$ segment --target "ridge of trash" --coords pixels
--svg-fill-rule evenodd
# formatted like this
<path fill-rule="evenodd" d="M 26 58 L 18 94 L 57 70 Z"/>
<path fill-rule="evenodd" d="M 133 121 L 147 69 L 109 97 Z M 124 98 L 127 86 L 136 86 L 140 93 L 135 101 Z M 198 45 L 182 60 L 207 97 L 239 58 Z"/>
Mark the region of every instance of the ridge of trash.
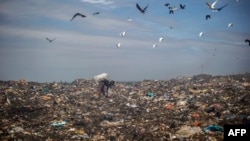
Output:
<path fill-rule="evenodd" d="M 93 80 L 77 79 L 70 83 L 66 82 L 54 82 L 48 83 L 28 82 L 23 79 L 16 81 L 0 81 L 0 140 L 7 141 L 11 139 L 20 141 L 29 140 L 43 141 L 68 140 L 89 140 L 94 141 L 101 140 L 118 141 L 149 140 L 153 141 L 176 140 L 198 140 L 219 141 L 223 140 L 223 125 L 228 124 L 241 124 L 250 125 L 250 73 L 233 75 L 217 76 L 202 74 L 189 77 L 180 77 L 168 80 L 145 80 L 133 82 L 115 82 L 115 86 L 110 89 L 108 98 L 100 97 L 97 91 L 98 84 Z"/>

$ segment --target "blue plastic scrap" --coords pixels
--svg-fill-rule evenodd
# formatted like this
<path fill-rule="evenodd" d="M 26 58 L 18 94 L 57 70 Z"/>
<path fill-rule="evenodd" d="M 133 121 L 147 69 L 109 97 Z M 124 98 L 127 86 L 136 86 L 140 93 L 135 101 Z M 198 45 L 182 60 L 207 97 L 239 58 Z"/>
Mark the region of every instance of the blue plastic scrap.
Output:
<path fill-rule="evenodd" d="M 215 125 L 210 125 L 202 129 L 206 132 L 212 132 L 216 131 L 223 132 L 223 127 Z"/>
<path fill-rule="evenodd" d="M 145 95 L 149 97 L 153 97 L 155 95 L 153 93 L 149 92 Z"/>
<path fill-rule="evenodd" d="M 62 121 L 60 122 L 53 122 L 51 125 L 55 127 L 61 127 L 66 124 L 66 121 Z"/>

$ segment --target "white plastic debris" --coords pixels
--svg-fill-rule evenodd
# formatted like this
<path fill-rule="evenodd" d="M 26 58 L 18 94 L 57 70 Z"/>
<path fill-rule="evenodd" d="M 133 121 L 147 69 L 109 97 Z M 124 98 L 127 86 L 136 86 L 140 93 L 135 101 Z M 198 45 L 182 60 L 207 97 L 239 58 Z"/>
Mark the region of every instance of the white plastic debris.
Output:
<path fill-rule="evenodd" d="M 99 74 L 95 76 L 94 76 L 93 80 L 94 79 L 96 83 L 97 81 L 97 83 L 105 79 L 108 79 L 108 74 L 106 73 L 102 73 L 100 74 Z"/>
<path fill-rule="evenodd" d="M 184 137 L 189 137 L 195 134 L 204 134 L 201 128 L 199 127 L 194 127 L 183 125 L 185 126 L 183 126 L 176 132 L 176 136 L 179 137 L 186 138 Z"/>

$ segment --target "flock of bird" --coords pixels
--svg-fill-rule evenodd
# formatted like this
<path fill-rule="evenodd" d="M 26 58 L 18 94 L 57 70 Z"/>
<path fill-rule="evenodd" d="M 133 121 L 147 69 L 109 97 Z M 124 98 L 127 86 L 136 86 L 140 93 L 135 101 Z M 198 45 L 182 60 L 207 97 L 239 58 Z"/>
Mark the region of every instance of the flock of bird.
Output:
<path fill-rule="evenodd" d="M 225 4 L 224 6 L 217 8 L 215 6 L 218 1 L 219 0 L 215 0 L 212 4 L 209 4 L 206 0 L 206 4 L 210 10 L 211 9 L 213 12 L 217 12 L 220 11 L 228 5 L 229 4 Z M 211 18 L 211 15 L 208 14 L 205 16 L 206 20 L 207 20 Z"/>
<path fill-rule="evenodd" d="M 225 8 L 228 4 L 227 3 L 220 7 L 216 7 L 218 0 L 216 0 L 212 3 L 210 3 L 206 0 L 206 4 L 209 9 L 213 11 L 211 12 L 218 12 Z M 172 6 L 171 7 L 170 3 L 165 3 L 164 6 L 169 8 L 169 14 L 173 14 L 179 9 L 184 10 L 186 6 L 187 5 L 181 4 L 179 4 L 179 7 L 175 6 L 176 5 Z M 136 7 L 139 12 L 143 14 L 145 14 L 149 6 L 149 4 L 148 4 L 144 7 L 140 6 L 137 2 L 136 5 Z M 75 13 L 71 19 L 70 21 L 73 21 L 76 17 L 80 17 L 84 18 L 87 17 L 87 16 L 81 13 Z M 122 37 L 125 37 L 126 33 L 126 31 L 122 31 L 119 35 Z M 211 15 L 209 14 L 208 14 L 204 16 L 206 20 L 211 19 Z M 50 43 L 54 41 L 56 39 L 50 39 L 47 37 L 46 36 L 46 41 L 47 39 Z M 116 45 L 117 48 L 120 48 L 121 46 L 121 42 L 118 42 Z M 158 43 L 159 41 L 159 43 L 163 41 L 164 39 L 163 37 L 159 37 Z M 228 23 L 227 27 L 233 27 L 233 23 Z M 158 44 L 156 42 L 154 45 L 153 43 L 153 48 L 159 47 L 158 46 Z M 246 39 L 245 42 L 249 44 L 250 47 L 250 40 L 248 39 Z M 100 12 L 96 12 L 91 15 L 96 15 L 100 14 Z M 204 35 L 203 31 L 202 33 L 201 31 L 199 34 L 200 37 Z M 130 18 L 128 18 L 128 21 L 130 22 L 134 21 Z M 171 27 L 170 25 L 170 29 L 173 29 L 172 25 Z M 236 0 L 236 2 L 239 2 L 239 0 Z"/>
<path fill-rule="evenodd" d="M 215 6 L 218 1 L 219 0 L 215 0 L 214 2 L 210 4 L 210 2 L 209 4 L 207 0 L 206 3 L 206 4 L 208 8 L 214 12 L 216 12 L 220 11 L 225 8 L 228 4 L 227 3 L 220 7 L 219 8 L 215 7 Z M 206 20 L 211 19 L 211 15 L 210 14 L 206 14 L 208 15 L 205 15 L 205 18 Z M 233 25 L 234 24 L 230 23 L 229 22 L 228 27 L 232 27 Z M 204 35 L 203 31 L 202 33 L 201 31 L 199 34 L 200 37 Z"/>
<path fill-rule="evenodd" d="M 71 21 L 78 16 L 82 17 L 83 18 L 88 17 L 86 15 L 79 13 L 75 13 L 71 19 L 70 21 Z M 49 39 L 48 37 L 44 38 L 51 43 L 52 42 L 56 39 L 55 38 L 53 39 Z M 91 15 L 96 15 L 100 14 L 100 12 L 96 12 Z"/>
<path fill-rule="evenodd" d="M 170 6 L 170 3 L 167 3 L 163 5 L 169 8 L 169 14 L 173 14 L 175 13 L 173 12 L 178 10 L 178 7 L 174 6 L 173 7 L 171 6 Z M 180 9 L 185 9 L 185 5 L 181 4 L 179 6 Z"/>

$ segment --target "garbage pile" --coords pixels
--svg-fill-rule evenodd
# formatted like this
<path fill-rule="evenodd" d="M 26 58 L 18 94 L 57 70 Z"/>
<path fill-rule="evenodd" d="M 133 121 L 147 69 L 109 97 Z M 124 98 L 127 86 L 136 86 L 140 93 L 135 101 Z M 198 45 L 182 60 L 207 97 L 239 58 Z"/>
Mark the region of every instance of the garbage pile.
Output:
<path fill-rule="evenodd" d="M 169 140 L 173 141 L 186 140 L 196 140 L 219 141 L 223 140 L 223 124 L 241 124 L 250 125 L 250 73 L 245 74 L 222 76 L 214 76 L 202 74 L 191 77 L 181 77 L 169 80 L 145 80 L 138 82 L 115 82 L 115 85 L 109 91 L 109 97 L 103 97 L 98 94 L 97 89 L 98 84 L 94 80 L 78 79 L 71 83 L 67 82 L 56 82 L 46 83 L 28 82 L 24 80 L 16 81 L 0 81 L 0 140 L 15 140 L 22 141 L 26 140 L 47 141 L 65 140 L 116 141 L 135 141 L 139 140 L 162 141 Z"/>

